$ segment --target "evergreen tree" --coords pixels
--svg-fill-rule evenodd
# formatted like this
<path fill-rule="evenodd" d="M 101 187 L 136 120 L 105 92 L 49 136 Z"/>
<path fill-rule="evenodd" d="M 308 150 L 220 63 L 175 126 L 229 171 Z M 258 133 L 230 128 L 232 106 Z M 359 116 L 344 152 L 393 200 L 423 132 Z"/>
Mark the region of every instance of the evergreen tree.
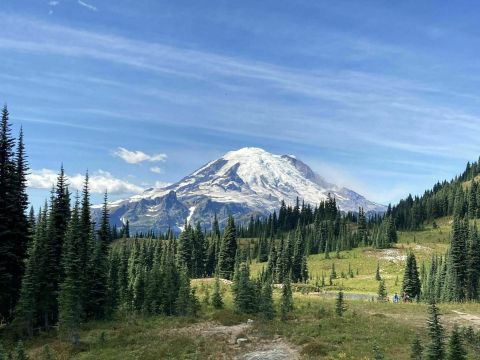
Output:
<path fill-rule="evenodd" d="M 375 278 L 377 281 L 381 281 L 380 269 L 379 262 L 377 262 L 377 264 Z"/>
<path fill-rule="evenodd" d="M 58 301 L 59 285 L 63 278 L 64 274 L 61 260 L 68 223 L 71 215 L 70 204 L 70 196 L 66 177 L 64 171 L 63 164 L 58 175 L 56 185 L 52 200 L 48 225 L 46 271 L 46 276 L 49 280 L 46 286 L 44 295 L 48 302 L 47 315 L 44 322 L 49 321 L 52 325 L 58 321 Z M 45 327 L 48 328 L 49 324 L 45 323 Z"/>
<path fill-rule="evenodd" d="M 197 278 L 205 276 L 206 269 L 205 268 L 206 260 L 206 256 L 207 246 L 205 241 L 205 237 L 202 231 L 201 226 L 199 221 L 197 224 L 193 234 L 194 244 L 192 258 L 193 256 L 193 268 L 192 275 Z"/>
<path fill-rule="evenodd" d="M 378 290 L 378 295 L 377 300 L 383 302 L 388 300 L 388 297 L 386 288 L 385 284 L 385 280 L 381 279 L 383 280 L 380 280 Z"/>
<path fill-rule="evenodd" d="M 263 285 L 261 289 L 260 299 L 259 306 L 259 311 L 265 319 L 271 320 L 275 317 L 275 312 L 273 303 L 272 284 L 268 279 Z"/>
<path fill-rule="evenodd" d="M 24 142 L 23 141 L 23 129 L 21 128 L 17 144 L 14 162 L 14 171 L 12 180 L 13 184 L 13 191 L 12 195 L 13 203 L 13 211 L 10 215 L 11 225 L 11 232 L 13 244 L 13 253 L 15 257 L 14 270 L 12 273 L 12 283 L 14 291 L 14 302 L 18 299 L 19 292 L 21 285 L 21 280 L 24 270 L 24 260 L 27 254 L 27 246 L 30 240 L 30 235 L 28 218 L 26 214 L 28 206 L 28 197 L 26 192 L 27 186 L 27 181 L 26 176 L 28 172 L 28 165 L 26 159 Z"/>
<path fill-rule="evenodd" d="M 253 283 L 250 279 L 250 274 L 249 267 L 246 262 L 241 263 L 237 274 L 234 280 L 234 303 L 236 311 L 244 313 L 254 313 L 258 310 L 257 307 L 256 289 Z"/>
<path fill-rule="evenodd" d="M 340 290 L 337 295 L 336 300 L 335 307 L 335 311 L 338 316 L 343 316 L 343 313 L 347 310 L 346 305 L 344 299 L 344 294 L 342 290 Z"/>
<path fill-rule="evenodd" d="M 478 233 L 476 223 L 473 228 L 470 232 L 470 237 L 469 239 L 467 257 L 466 290 L 467 300 L 479 300 L 479 290 L 478 288 L 480 284 L 480 242 L 478 237 Z"/>
<path fill-rule="evenodd" d="M 288 319 L 288 315 L 293 311 L 294 306 L 290 280 L 289 276 L 285 276 L 282 288 L 281 307 L 281 317 L 282 321 L 284 321 Z"/>
<path fill-rule="evenodd" d="M 183 230 L 180 235 L 178 239 L 177 250 L 177 264 L 180 268 L 185 267 L 187 270 L 188 275 L 192 275 L 192 264 L 193 242 L 193 233 L 191 226 L 186 222 L 185 222 Z"/>
<path fill-rule="evenodd" d="M 41 216 L 39 219 L 34 238 L 30 245 L 26 262 L 26 269 L 22 280 L 22 284 L 19 301 L 16 308 L 14 322 L 16 327 L 20 332 L 24 332 L 29 336 L 33 336 L 33 329 L 37 324 L 37 320 L 39 316 L 48 317 L 48 306 L 46 303 L 49 299 L 45 298 L 48 281 L 45 277 L 47 248 L 46 229 L 46 205 L 45 210 L 41 211 Z"/>
<path fill-rule="evenodd" d="M 413 343 L 412 341 L 411 351 L 410 360 L 422 360 L 423 358 L 423 347 L 421 343 L 419 335 L 417 334 L 415 337 Z"/>
<path fill-rule="evenodd" d="M 443 327 L 440 322 L 440 316 L 439 311 L 435 303 L 433 301 L 429 307 L 429 317 L 427 321 L 428 333 L 429 333 L 430 341 L 426 349 L 426 360 L 442 360 L 445 358 L 444 341 L 444 331 Z"/>
<path fill-rule="evenodd" d="M 94 246 L 92 259 L 90 265 L 92 269 L 91 273 L 92 277 L 90 292 L 90 305 L 91 311 L 96 319 L 103 319 L 107 312 L 107 302 L 108 290 L 107 286 L 108 280 L 108 245 L 110 236 L 108 204 L 107 199 L 108 201 L 107 193 L 105 193 L 100 226 L 97 239 L 95 242 Z"/>
<path fill-rule="evenodd" d="M 214 289 L 213 291 L 212 300 L 212 304 L 215 309 L 219 309 L 223 308 L 223 301 L 220 286 L 220 282 L 218 277 L 215 277 Z"/>
<path fill-rule="evenodd" d="M 82 261 L 81 254 L 85 247 L 81 243 L 83 238 L 81 233 L 82 229 L 79 216 L 79 205 L 77 199 L 68 228 L 62 256 L 62 263 L 64 271 L 64 279 L 60 285 L 59 302 L 59 325 L 60 333 L 68 339 L 76 346 L 80 339 L 79 330 L 81 318 L 83 312 L 82 308 L 83 292 L 84 290 Z"/>
<path fill-rule="evenodd" d="M 447 360 L 465 360 L 467 359 L 466 355 L 466 351 L 463 344 L 459 330 L 457 325 L 455 324 L 453 329 L 451 335 L 448 347 L 448 351 Z"/>
<path fill-rule="evenodd" d="M 3 107 L 0 128 L 0 318 L 9 319 L 18 297 L 20 289 L 20 280 L 23 270 L 22 262 L 24 258 L 19 258 L 18 247 L 24 244 L 16 244 L 16 237 L 15 230 L 17 227 L 15 214 L 17 210 L 15 195 L 17 193 L 16 184 L 17 180 L 14 155 L 14 139 L 11 135 L 11 126 L 9 122 L 9 114 L 6 106 Z"/>
<path fill-rule="evenodd" d="M 449 301 L 461 301 L 465 299 L 465 292 L 467 272 L 467 264 L 466 260 L 467 248 L 466 244 L 468 236 L 468 219 L 465 219 L 464 224 L 458 217 L 454 217 L 452 237 L 449 256 L 448 271 L 447 277 L 448 281 L 446 287 L 445 299 Z"/>
<path fill-rule="evenodd" d="M 421 290 L 421 286 L 418 269 L 415 256 L 411 251 L 407 256 L 407 257 L 404 275 L 402 287 L 402 292 L 405 292 L 411 298 L 419 298 Z"/>
<path fill-rule="evenodd" d="M 335 263 L 332 263 L 330 278 L 330 280 L 335 279 L 337 278 L 337 274 L 335 268 Z"/>
<path fill-rule="evenodd" d="M 232 215 L 228 219 L 221 245 L 218 257 L 218 262 L 219 276 L 220 276 L 226 279 L 232 279 L 235 263 L 235 257 L 237 250 L 237 240 L 236 229 Z"/>

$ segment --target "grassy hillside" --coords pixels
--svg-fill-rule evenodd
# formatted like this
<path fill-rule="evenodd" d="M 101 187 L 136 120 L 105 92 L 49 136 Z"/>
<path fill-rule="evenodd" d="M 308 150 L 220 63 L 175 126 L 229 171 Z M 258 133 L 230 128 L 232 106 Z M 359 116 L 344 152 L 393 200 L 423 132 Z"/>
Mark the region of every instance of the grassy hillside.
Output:
<path fill-rule="evenodd" d="M 322 272 L 325 276 L 327 286 L 322 291 L 337 291 L 341 288 L 346 292 L 375 295 L 378 289 L 378 282 L 375 278 L 377 263 L 379 264 L 381 277 L 385 280 L 388 293 L 392 296 L 395 291 L 400 292 L 404 269 L 404 264 L 408 251 L 413 251 L 417 258 L 418 265 L 421 266 L 422 262 L 429 263 L 432 254 L 444 254 L 447 249 L 451 229 L 450 218 L 438 219 L 436 229 L 430 224 L 426 225 L 424 230 L 415 232 L 399 232 L 399 241 L 393 248 L 378 250 L 371 248 L 357 248 L 350 251 L 341 251 L 339 259 L 334 252 L 329 254 L 330 258 L 326 260 L 324 254 L 313 255 L 308 257 L 308 269 L 311 278 L 309 284 L 314 285 L 321 282 Z M 332 264 L 334 264 L 338 279 L 333 279 L 333 285 L 328 287 Z M 257 274 L 267 263 L 252 263 L 252 273 Z M 348 276 L 349 266 L 353 270 L 354 278 Z"/>
<path fill-rule="evenodd" d="M 81 345 L 75 348 L 59 339 L 54 330 L 25 343 L 32 359 L 43 359 L 46 343 L 57 359 L 213 359 L 234 358 L 243 359 L 246 354 L 269 351 L 286 351 L 291 359 L 373 359 L 373 344 L 377 344 L 385 354 L 387 359 L 409 359 L 410 346 L 415 334 L 419 333 L 425 345 L 427 341 L 425 328 L 427 309 L 425 304 L 406 304 L 380 303 L 371 300 L 377 291 L 378 283 L 375 279 L 376 266 L 379 262 L 381 276 L 385 279 L 389 296 L 400 290 L 403 274 L 405 257 L 408 251 L 414 251 L 420 264 L 424 261 L 428 262 L 433 253 L 443 254 L 447 248 L 450 232 L 450 218 L 437 220 L 437 227 L 428 224 L 422 232 L 399 232 L 399 242 L 394 248 L 382 250 L 362 248 L 341 252 L 339 258 L 332 252 L 327 260 L 323 254 L 310 256 L 308 260 L 309 271 L 312 277 L 308 291 L 299 291 L 294 294 L 295 310 L 290 320 L 283 322 L 277 319 L 271 322 L 264 322 L 261 318 L 237 314 L 233 310 L 231 289 L 228 283 L 221 285 L 226 305 L 225 310 L 215 310 L 203 301 L 207 287 L 212 292 L 212 279 L 199 279 L 191 281 L 203 306 L 200 318 L 148 317 L 124 313 L 112 322 L 92 322 L 82 325 Z M 475 304 L 441 304 L 442 322 L 449 331 L 455 322 L 466 329 L 471 326 L 475 334 L 476 343 L 469 343 L 469 359 L 474 359 L 480 342 L 480 308 Z M 327 286 L 320 292 L 313 292 L 313 286 L 323 271 L 328 279 L 333 262 L 338 276 L 331 286 Z M 347 292 L 347 312 L 342 318 L 335 315 L 335 295 L 340 288 Z M 252 274 L 258 273 L 265 264 L 252 263 Z M 342 272 L 347 273 L 350 264 L 355 277 L 341 276 Z M 274 296 L 277 306 L 280 298 L 280 289 L 275 289 Z M 236 344 L 237 337 L 249 339 L 244 345 Z M 253 319 L 253 323 L 246 323 L 249 317 Z"/>
<path fill-rule="evenodd" d="M 42 359 L 46 343 L 58 359 L 214 359 L 233 358 L 260 349 L 286 347 L 301 359 L 373 359 L 372 347 L 375 342 L 384 352 L 387 359 L 409 359 L 410 345 L 416 333 L 420 333 L 423 341 L 427 342 L 425 328 L 426 304 L 398 304 L 363 301 L 347 301 L 348 310 L 343 317 L 338 317 L 334 310 L 334 300 L 313 295 L 295 293 L 295 312 L 287 323 L 276 320 L 267 323 L 256 317 L 251 325 L 247 324 L 247 316 L 234 314 L 228 285 L 224 285 L 227 309 L 216 311 L 203 303 L 202 315 L 199 319 L 182 318 L 126 316 L 110 322 L 92 322 L 83 326 L 81 345 L 75 348 L 59 340 L 53 331 L 26 343 L 32 359 Z M 443 323 L 449 330 L 455 322 L 467 326 L 480 326 L 459 313 L 480 319 L 480 310 L 476 304 L 450 304 L 441 306 Z M 204 286 L 199 283 L 211 283 L 210 280 L 195 281 L 201 300 Z M 248 343 L 243 346 L 236 345 L 236 338 L 248 338 Z M 278 289 L 274 294 L 277 304 L 280 295 Z M 473 346 L 468 346 L 471 355 L 475 350 Z M 476 358 L 470 355 L 469 359 Z"/>

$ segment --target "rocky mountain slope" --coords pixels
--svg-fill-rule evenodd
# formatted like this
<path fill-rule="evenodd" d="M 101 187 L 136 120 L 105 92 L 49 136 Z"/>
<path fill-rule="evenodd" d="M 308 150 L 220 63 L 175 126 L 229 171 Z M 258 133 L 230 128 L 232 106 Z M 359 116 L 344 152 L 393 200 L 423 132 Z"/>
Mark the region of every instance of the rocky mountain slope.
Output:
<path fill-rule="evenodd" d="M 295 203 L 297 197 L 301 200 L 314 205 L 330 196 L 334 196 L 341 211 L 357 211 L 360 206 L 367 212 L 384 212 L 386 207 L 370 201 L 351 190 L 329 183 L 316 173 L 307 165 L 291 155 L 274 155 L 262 149 L 249 147 L 227 153 L 219 159 L 213 160 L 178 182 L 164 188 L 146 190 L 143 194 L 110 204 L 111 222 L 121 226 L 128 218 L 132 232 L 152 230 L 164 231 L 170 228 L 180 231 L 185 221 L 199 221 L 208 228 L 215 213 L 222 225 L 230 213 L 239 221 L 246 220 L 252 215 L 266 215 L 278 209 L 282 200 L 289 204 Z"/>

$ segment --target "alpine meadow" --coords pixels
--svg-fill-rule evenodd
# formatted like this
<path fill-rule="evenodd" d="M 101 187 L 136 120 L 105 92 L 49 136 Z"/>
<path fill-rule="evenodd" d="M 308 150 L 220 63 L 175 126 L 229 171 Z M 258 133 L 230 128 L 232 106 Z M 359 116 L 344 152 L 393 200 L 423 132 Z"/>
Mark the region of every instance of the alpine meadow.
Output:
<path fill-rule="evenodd" d="M 0 6 L 0 99 L 2 103 L 0 129 L 0 360 L 129 359 L 207 359 L 268 360 L 313 359 L 468 360 L 480 358 L 480 117 L 477 56 L 480 44 L 477 3 L 343 1 L 257 2 L 120 0 L 113 2 L 64 0 L 39 2 L 6 0 Z"/>

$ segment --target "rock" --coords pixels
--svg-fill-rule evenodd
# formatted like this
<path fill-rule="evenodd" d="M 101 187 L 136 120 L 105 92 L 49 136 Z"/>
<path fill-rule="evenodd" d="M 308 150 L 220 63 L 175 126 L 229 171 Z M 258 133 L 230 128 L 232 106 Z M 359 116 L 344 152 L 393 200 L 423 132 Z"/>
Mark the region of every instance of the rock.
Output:
<path fill-rule="evenodd" d="M 242 346 L 243 345 L 249 342 L 250 341 L 246 338 L 238 338 L 236 341 L 238 345 Z"/>
<path fill-rule="evenodd" d="M 255 320 L 249 319 L 247 320 L 247 324 L 252 324 L 254 321 Z"/>

